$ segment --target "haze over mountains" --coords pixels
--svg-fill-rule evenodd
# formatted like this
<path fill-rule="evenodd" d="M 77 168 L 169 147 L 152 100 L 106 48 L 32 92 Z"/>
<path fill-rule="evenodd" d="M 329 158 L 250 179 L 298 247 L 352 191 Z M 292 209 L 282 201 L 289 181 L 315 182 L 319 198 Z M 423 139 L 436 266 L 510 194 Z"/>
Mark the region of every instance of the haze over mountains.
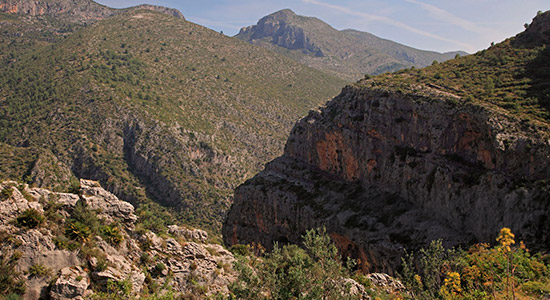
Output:
<path fill-rule="evenodd" d="M 243 28 L 235 37 L 266 48 L 288 56 L 297 61 L 312 67 L 338 76 L 347 80 L 355 81 L 367 74 L 380 74 L 410 67 L 425 67 L 436 61 L 440 62 L 453 58 L 457 55 L 467 55 L 463 51 L 441 53 L 416 49 L 388 40 L 380 38 L 369 33 L 350 29 L 339 31 L 317 18 L 297 15 L 288 8 L 263 17 L 254 25 Z"/>

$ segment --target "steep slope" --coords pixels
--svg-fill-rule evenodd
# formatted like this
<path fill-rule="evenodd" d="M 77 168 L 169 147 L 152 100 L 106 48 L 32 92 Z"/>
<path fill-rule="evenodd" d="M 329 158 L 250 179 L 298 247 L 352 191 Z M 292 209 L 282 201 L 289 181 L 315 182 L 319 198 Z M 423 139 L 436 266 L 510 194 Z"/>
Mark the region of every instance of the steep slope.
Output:
<path fill-rule="evenodd" d="M 59 193 L 14 182 L 0 182 L 0 266 L 3 272 L 0 284 L 0 298 L 5 299 L 23 299 L 27 300 L 46 299 L 88 299 L 95 293 L 92 299 L 132 299 L 136 296 L 156 298 L 161 294 L 171 298 L 193 296 L 203 298 L 219 294 L 228 295 L 227 285 L 237 277 L 232 270 L 233 255 L 218 244 L 209 244 L 207 232 L 173 225 L 169 225 L 168 234 L 161 237 L 140 227 L 133 206 L 105 190 L 97 182 L 81 179 L 78 194 Z"/>
<path fill-rule="evenodd" d="M 457 52 L 441 53 L 419 50 L 377 37 L 371 34 L 354 30 L 348 30 L 338 31 L 317 18 L 300 16 L 289 9 L 285 9 L 264 17 L 258 21 L 257 25 L 242 28 L 236 37 L 251 43 L 279 52 L 307 65 L 336 75 L 347 80 L 357 80 L 365 74 L 378 74 L 394 71 L 408 67 L 424 67 L 429 65 L 434 61 L 442 61 L 453 58 L 458 54 L 462 55 L 466 52 Z"/>
<path fill-rule="evenodd" d="M 325 224 L 343 253 L 360 258 L 364 270 L 383 270 L 391 273 L 398 264 L 403 248 L 417 249 L 434 239 L 441 239 L 448 246 L 477 242 L 494 242 L 493 237 L 501 227 L 509 227 L 533 250 L 550 248 L 550 200 L 550 168 L 547 163 L 550 158 L 549 72 L 549 42 L 550 11 L 537 16 L 525 32 L 500 44 L 478 53 L 419 70 L 407 70 L 363 80 L 344 89 L 341 94 L 319 111 L 314 111 L 296 124 L 287 142 L 284 155 L 268 164 L 264 171 L 236 189 L 234 202 L 223 229 L 226 244 L 258 242 L 269 248 L 274 241 L 298 242 L 297 236 L 310 228 Z"/>
<path fill-rule="evenodd" d="M 172 16 L 148 10 L 134 9 L 87 26 L 48 46 L 38 43 L 24 52 L 5 57 L 0 72 L 0 139 L 2 143 L 2 163 L 21 157 L 21 168 L 9 168 L 12 172 L 1 174 L 2 178 L 15 179 L 60 190 L 66 189 L 74 180 L 74 176 L 98 180 L 108 189 L 123 199 L 138 205 L 152 199 L 179 212 L 180 220 L 218 229 L 229 203 L 233 188 L 282 151 L 284 137 L 297 117 L 335 94 L 342 81 L 294 62 L 289 59 Z M 22 22 L 20 17 L 10 14 L 11 22 Z"/>

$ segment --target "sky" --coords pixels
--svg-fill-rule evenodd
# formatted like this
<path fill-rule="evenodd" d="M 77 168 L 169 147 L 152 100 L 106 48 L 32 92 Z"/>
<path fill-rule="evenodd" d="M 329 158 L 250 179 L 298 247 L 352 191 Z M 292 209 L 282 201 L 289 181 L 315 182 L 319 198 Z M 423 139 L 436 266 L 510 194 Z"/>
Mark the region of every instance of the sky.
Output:
<path fill-rule="evenodd" d="M 339 0 L 279 0 L 275 1 L 257 0 L 100 0 L 96 2 L 112 7 L 122 8 L 144 3 L 171 7 L 180 10 L 187 20 L 204 26 L 230 36 L 237 34 L 240 28 L 255 24 L 261 17 L 282 9 L 289 8 L 300 15 L 317 17 L 338 30 L 353 29 L 363 31 L 419 49 L 443 52 L 461 50 L 471 53 L 487 48 L 493 42 L 497 43 L 522 31 L 525 23 L 529 23 L 539 10 L 545 11 L 550 9 L 550 0 Z"/>

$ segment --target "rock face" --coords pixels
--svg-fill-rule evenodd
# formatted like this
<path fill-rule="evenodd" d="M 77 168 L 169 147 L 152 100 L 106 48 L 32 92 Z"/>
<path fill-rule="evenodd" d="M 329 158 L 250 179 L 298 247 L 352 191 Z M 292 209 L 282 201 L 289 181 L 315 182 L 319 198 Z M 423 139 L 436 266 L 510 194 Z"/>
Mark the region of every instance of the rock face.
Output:
<path fill-rule="evenodd" d="M 146 9 L 156 11 L 177 17 L 184 20 L 184 16 L 179 11 L 175 9 L 152 5 L 140 5 L 126 9 L 115 9 L 104 6 L 89 0 L 80 0 L 76 1 L 72 0 L 40 1 L 16 0 L 9 0 L 0 2 L 0 11 L 5 13 L 35 16 L 51 16 L 60 17 L 78 23 L 89 23 L 109 17 L 128 10 L 139 9 Z"/>
<path fill-rule="evenodd" d="M 320 57 L 324 56 L 321 49 L 313 43 L 304 31 L 304 29 L 293 24 L 287 17 L 297 17 L 291 10 L 283 10 L 264 17 L 258 21 L 257 25 L 243 28 L 240 30 L 239 35 L 243 36 L 245 35 L 250 36 L 251 40 L 261 39 L 266 37 L 271 39 L 272 44 L 292 50 L 300 49 Z"/>
<path fill-rule="evenodd" d="M 161 237 L 152 232 L 134 231 L 134 224 L 137 219 L 132 205 L 119 199 L 105 190 L 96 181 L 80 180 L 81 187 L 79 195 L 53 192 L 39 188 L 30 188 L 12 181 L 0 183 L 0 262 L 15 258 L 16 263 L 12 272 L 15 277 L 23 278 L 26 289 L 23 299 L 85 299 L 96 291 L 104 291 L 110 282 L 129 282 L 132 290 L 128 296 L 138 295 L 151 286 L 168 284 L 176 295 L 196 295 L 202 297 L 228 293 L 227 286 L 236 278 L 232 269 L 233 255 L 220 245 L 207 243 L 208 234 L 204 231 L 171 225 L 169 229 L 170 236 Z M 73 240 L 72 244 L 65 236 L 75 207 L 79 201 L 83 201 L 88 209 L 97 215 L 105 230 L 114 226 L 120 235 L 120 243 L 109 242 L 111 235 L 97 234 L 89 239 Z M 42 224 L 32 228 L 22 227 L 16 219 L 30 208 L 46 218 Z"/>
<path fill-rule="evenodd" d="M 391 273 L 398 264 L 403 248 L 415 249 L 435 239 L 441 239 L 448 246 L 479 241 L 490 242 L 501 227 L 509 227 L 532 248 L 549 248 L 550 242 L 549 229 L 550 195 L 544 184 L 550 173 L 547 162 L 550 157 L 550 143 L 546 133 L 501 112 L 478 105 L 459 101 L 453 95 L 424 96 L 363 87 L 359 85 L 347 87 L 321 111 L 314 111 L 295 125 L 287 142 L 284 155 L 268 164 L 265 170 L 236 190 L 234 203 L 223 228 L 224 239 L 227 244 L 259 242 L 268 247 L 275 241 L 298 243 L 301 233 L 310 228 L 325 225 L 341 251 L 361 259 L 362 268 L 367 271 L 377 270 Z"/>
<path fill-rule="evenodd" d="M 363 77 L 365 73 L 376 74 L 397 70 L 412 66 L 423 67 L 431 64 L 434 60 L 441 61 L 451 59 L 457 54 L 467 54 L 463 52 L 441 53 L 419 50 L 384 39 L 380 38 L 369 33 L 352 30 L 337 30 L 319 19 L 312 17 L 299 16 L 289 9 L 285 9 L 271 14 L 262 18 L 254 25 L 242 28 L 236 37 L 243 40 L 278 52 L 302 63 L 317 69 L 337 75 L 346 80 L 356 80 Z"/>

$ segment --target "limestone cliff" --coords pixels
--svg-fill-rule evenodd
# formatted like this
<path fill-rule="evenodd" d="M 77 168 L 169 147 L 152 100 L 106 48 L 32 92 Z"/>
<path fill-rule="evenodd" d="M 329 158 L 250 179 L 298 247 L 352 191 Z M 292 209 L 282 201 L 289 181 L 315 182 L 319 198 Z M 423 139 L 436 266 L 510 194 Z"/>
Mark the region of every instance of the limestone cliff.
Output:
<path fill-rule="evenodd" d="M 400 263 L 399 258 L 404 248 L 417 249 L 435 239 L 442 239 L 447 246 L 466 244 L 478 241 L 491 243 L 501 227 L 509 227 L 533 249 L 549 249 L 550 192 L 548 188 L 550 148 L 548 122 L 532 112 L 546 112 L 544 93 L 538 93 L 535 85 L 526 88 L 537 106 L 525 111 L 520 100 L 512 106 L 493 96 L 498 93 L 490 90 L 481 95 L 455 88 L 467 75 L 456 76 L 454 81 L 441 75 L 445 70 L 452 75 L 460 68 L 474 76 L 477 71 L 489 77 L 505 65 L 488 64 L 484 70 L 480 65 L 487 56 L 519 53 L 517 58 L 509 56 L 515 67 L 533 64 L 524 58 L 526 53 L 545 56 L 544 46 L 535 49 L 516 46 L 513 40 L 475 55 L 423 70 L 366 79 L 343 89 L 342 93 L 319 111 L 313 111 L 295 125 L 287 142 L 284 155 L 268 164 L 263 172 L 236 189 L 234 202 L 223 229 L 226 244 L 259 242 L 269 248 L 274 241 L 298 243 L 301 233 L 310 228 L 325 225 L 342 252 L 361 259 L 363 269 L 391 272 Z M 497 87 L 500 93 L 529 75 L 522 68 L 513 78 Z M 549 12 L 536 18 L 532 28 L 543 28 Z M 525 91 L 517 88 L 515 96 L 519 99 Z M 435 72 L 433 79 L 434 84 L 429 81 L 431 72 Z M 529 36 L 537 36 L 528 30 Z"/>
<path fill-rule="evenodd" d="M 257 242 L 269 246 L 275 241 L 298 243 L 301 232 L 312 227 L 326 225 L 342 250 L 362 259 L 365 269 L 372 268 L 390 272 L 399 262 L 397 258 L 404 247 L 417 248 L 434 239 L 443 239 L 448 245 L 491 240 L 500 227 L 509 226 L 529 243 L 545 247 L 550 246 L 548 218 L 550 211 L 549 193 L 535 185 L 520 185 L 519 181 L 534 182 L 550 177 L 550 171 L 546 163 L 550 155 L 550 146 L 546 136 L 522 126 L 506 116 L 492 113 L 480 106 L 466 104 L 457 106 L 446 101 L 439 101 L 408 95 L 387 93 L 354 87 L 348 87 L 322 111 L 312 112 L 295 126 L 287 143 L 284 155 L 267 165 L 265 170 L 236 190 L 234 203 L 224 227 L 225 240 L 227 244 Z"/>

